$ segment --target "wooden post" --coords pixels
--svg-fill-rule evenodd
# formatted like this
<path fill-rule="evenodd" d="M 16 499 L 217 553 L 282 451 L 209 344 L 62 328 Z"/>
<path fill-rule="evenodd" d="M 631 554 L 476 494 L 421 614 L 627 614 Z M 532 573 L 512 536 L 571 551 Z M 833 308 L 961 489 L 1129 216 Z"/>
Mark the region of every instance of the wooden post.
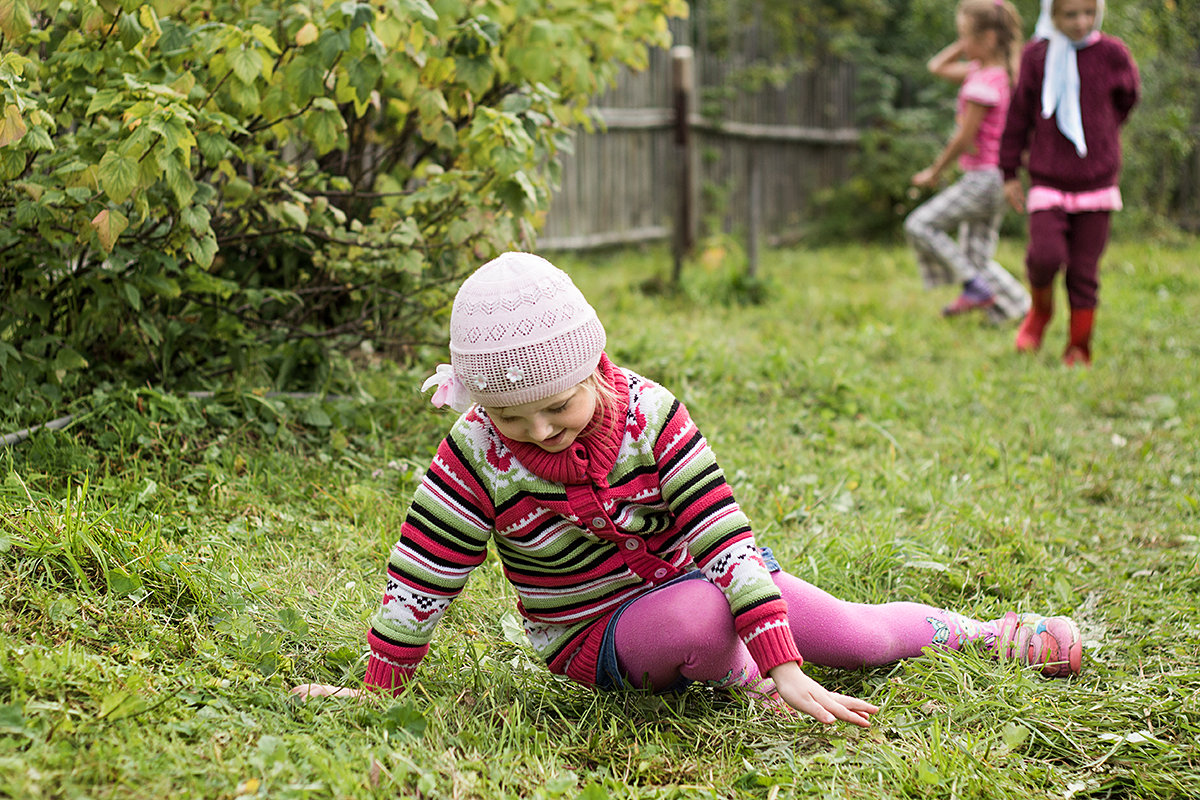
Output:
<path fill-rule="evenodd" d="M 693 106 L 694 82 L 694 65 L 692 48 L 685 46 L 676 46 L 671 49 L 672 78 L 675 118 L 675 137 L 678 171 L 678 200 L 673 245 L 674 265 L 672 279 L 673 285 L 679 285 L 683 261 L 694 246 L 697 210 L 694 198 L 695 184 L 694 149 L 689 120 Z"/>
<path fill-rule="evenodd" d="M 762 180 L 759 148 L 752 142 L 748 148 L 748 188 L 747 277 L 754 278 L 757 273 L 759 254 L 759 243 L 762 225 Z"/>

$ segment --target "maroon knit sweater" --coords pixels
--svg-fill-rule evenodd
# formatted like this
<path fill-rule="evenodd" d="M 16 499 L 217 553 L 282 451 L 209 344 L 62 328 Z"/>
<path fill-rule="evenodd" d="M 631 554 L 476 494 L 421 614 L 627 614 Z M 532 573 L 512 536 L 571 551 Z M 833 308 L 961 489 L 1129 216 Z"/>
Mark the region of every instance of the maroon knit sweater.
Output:
<path fill-rule="evenodd" d="M 1086 157 L 1080 158 L 1071 142 L 1058 130 L 1055 118 L 1044 119 L 1041 114 L 1041 94 L 1048 42 L 1042 38 L 1027 45 L 1021 59 L 1018 82 L 1013 92 L 1001 144 L 999 161 L 1005 180 L 1016 179 L 1023 153 L 1028 152 L 1028 168 L 1032 184 L 1070 192 L 1081 192 L 1116 186 L 1121 163 L 1119 129 L 1139 97 L 1139 77 L 1137 68 L 1125 44 L 1115 37 L 1101 35 L 1100 40 L 1076 52 L 1081 85 L 1080 100 L 1083 128 L 1088 151 Z"/>

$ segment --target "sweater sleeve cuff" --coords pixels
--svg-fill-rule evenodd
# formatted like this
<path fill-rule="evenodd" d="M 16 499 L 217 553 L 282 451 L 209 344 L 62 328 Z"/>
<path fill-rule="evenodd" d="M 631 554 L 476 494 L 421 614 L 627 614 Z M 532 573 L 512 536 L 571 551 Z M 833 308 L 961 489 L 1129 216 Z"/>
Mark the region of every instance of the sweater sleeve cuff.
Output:
<path fill-rule="evenodd" d="M 405 647 L 385 640 L 372 631 L 367 635 L 371 651 L 364 682 L 368 689 L 383 691 L 393 695 L 398 695 L 415 672 L 418 665 L 428 651 L 428 645 L 417 647 Z"/>
<path fill-rule="evenodd" d="M 1001 169 L 1002 173 L 1003 179 L 1006 182 L 1016 179 L 1018 176 L 1018 168 L 1008 168 L 1006 167 Z"/>
<path fill-rule="evenodd" d="M 788 622 L 786 614 L 759 620 L 751 631 L 746 634 L 743 640 L 759 668 L 761 674 L 765 676 L 769 671 L 780 664 L 791 661 L 802 664 L 803 660 L 795 644 Z"/>

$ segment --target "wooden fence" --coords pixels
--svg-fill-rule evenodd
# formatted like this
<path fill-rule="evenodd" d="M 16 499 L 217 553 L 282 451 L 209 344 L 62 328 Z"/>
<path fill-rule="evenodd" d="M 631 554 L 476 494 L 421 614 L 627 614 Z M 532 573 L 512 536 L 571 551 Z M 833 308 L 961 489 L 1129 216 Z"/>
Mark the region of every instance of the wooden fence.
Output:
<path fill-rule="evenodd" d="M 614 88 L 597 99 L 592 110 L 599 123 L 596 133 L 577 132 L 574 153 L 564 159 L 561 185 L 556 192 L 538 243 L 539 250 L 580 249 L 725 232 L 745 239 L 752 250 L 761 238 L 776 242 L 800 239 L 815 192 L 848 177 L 859 134 L 854 125 L 854 69 L 843 63 L 824 63 L 795 73 L 779 87 L 769 83 L 755 92 L 733 90 L 735 73 L 763 59 L 744 56 L 718 58 L 692 47 L 694 87 L 684 114 L 672 75 L 672 51 L 653 51 L 647 71 L 623 74 Z M 691 28 L 673 24 L 675 42 L 689 42 Z"/>

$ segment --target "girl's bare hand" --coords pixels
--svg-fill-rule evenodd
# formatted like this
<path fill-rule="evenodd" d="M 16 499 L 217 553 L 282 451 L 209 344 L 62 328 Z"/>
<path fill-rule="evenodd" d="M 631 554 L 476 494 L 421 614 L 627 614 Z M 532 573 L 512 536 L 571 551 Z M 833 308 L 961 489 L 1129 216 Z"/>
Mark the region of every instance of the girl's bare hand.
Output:
<path fill-rule="evenodd" d="M 831 724 L 839 719 L 863 727 L 870 727 L 869 715 L 878 712 L 878 707 L 860 699 L 829 691 L 803 673 L 797 662 L 787 662 L 769 670 L 780 698 L 793 708 L 807 714 L 824 723 Z"/>
<path fill-rule="evenodd" d="M 352 688 L 321 684 L 301 684 L 291 689 L 289 693 L 304 700 L 314 697 L 335 697 L 352 698 L 361 696 L 363 691 Z"/>
<path fill-rule="evenodd" d="M 912 185 L 920 187 L 931 188 L 937 185 L 939 175 L 931 168 L 926 168 L 915 174 L 911 180 Z"/>
<path fill-rule="evenodd" d="M 1003 188 L 1005 198 L 1011 207 L 1019 213 L 1025 213 L 1024 194 L 1021 183 L 1019 179 L 1012 179 L 1004 183 Z"/>

